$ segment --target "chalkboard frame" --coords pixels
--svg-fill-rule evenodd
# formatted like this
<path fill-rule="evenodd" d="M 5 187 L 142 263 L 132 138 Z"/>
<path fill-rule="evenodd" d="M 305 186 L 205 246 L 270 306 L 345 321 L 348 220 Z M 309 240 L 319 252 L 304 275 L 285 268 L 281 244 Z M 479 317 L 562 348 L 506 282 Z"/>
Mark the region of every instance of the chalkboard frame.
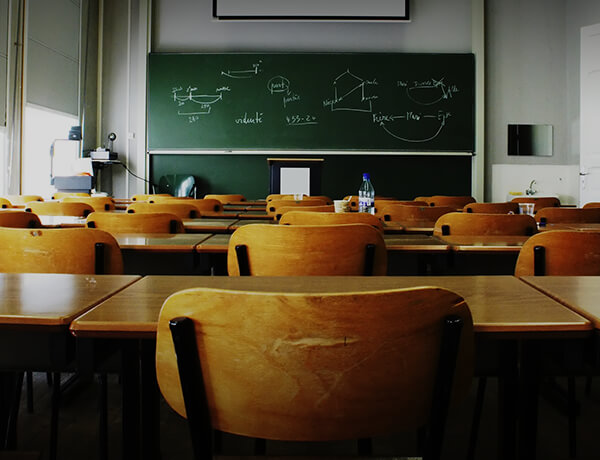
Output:
<path fill-rule="evenodd" d="M 149 153 L 210 151 L 225 152 L 279 151 L 328 152 L 460 152 L 473 154 L 475 147 L 475 66 L 473 53 L 151 53 L 149 57 L 147 142 Z M 304 72 L 298 86 L 304 84 L 317 94 L 294 94 L 303 103 L 312 105 L 310 110 L 323 110 L 314 117 L 317 123 L 303 123 L 312 120 L 286 115 L 287 127 L 265 125 L 265 132 L 261 132 L 263 121 L 257 110 L 255 119 L 251 119 L 253 112 L 243 112 L 242 103 L 247 99 L 237 98 L 243 102 L 224 103 L 213 112 L 214 121 L 207 121 L 209 117 L 196 116 L 189 122 L 201 124 L 201 130 L 187 129 L 173 114 L 186 115 L 168 104 L 183 104 L 194 98 L 188 82 L 187 90 L 170 75 L 192 73 L 197 80 L 205 77 L 193 72 L 197 68 L 212 70 L 212 79 L 218 73 L 220 62 L 242 62 L 248 59 L 267 63 L 273 67 L 277 65 L 293 67 L 290 72 Z M 419 109 L 431 105 L 421 112 L 407 109 L 394 117 L 387 111 L 371 112 L 358 121 L 352 108 L 334 109 L 337 99 L 327 100 L 313 86 L 311 65 L 321 73 L 323 61 L 332 62 L 351 60 L 354 67 L 374 65 L 379 72 L 388 72 L 386 85 L 372 91 L 397 91 L 393 94 L 371 95 L 364 101 L 376 107 L 388 98 L 395 104 L 397 94 L 419 91 L 435 91 L 437 99 L 432 104 L 419 102 Z M 254 122 L 255 134 L 223 134 L 221 139 L 211 140 L 220 130 L 232 129 L 224 125 L 233 123 L 233 110 L 239 110 L 235 122 L 241 122 L 242 129 Z M 451 77 L 448 82 L 428 75 L 442 72 L 435 67 L 449 67 Z M 410 135 L 394 132 L 400 118 L 405 119 L 405 126 L 412 126 Z M 407 75 L 419 75 L 420 80 L 396 77 L 397 68 Z M 265 104 L 265 97 L 254 90 L 249 93 L 261 104 Z M 295 123 L 302 125 L 319 124 L 323 126 L 298 129 L 289 127 Z M 356 78 L 348 69 L 339 77 Z M 375 78 L 363 84 L 380 85 Z M 414 100 L 405 99 L 404 104 L 413 104 Z M 425 125 L 430 131 L 418 132 Z M 406 139 L 414 132 L 417 139 Z M 460 80 L 460 85 L 453 84 L 452 79 Z M 269 119 L 283 119 L 280 114 Z M 325 108 L 316 108 L 322 102 Z M 288 80 L 277 74 L 281 81 Z M 222 99 L 231 98 L 227 93 Z M 371 98 L 381 101 L 365 101 Z"/>

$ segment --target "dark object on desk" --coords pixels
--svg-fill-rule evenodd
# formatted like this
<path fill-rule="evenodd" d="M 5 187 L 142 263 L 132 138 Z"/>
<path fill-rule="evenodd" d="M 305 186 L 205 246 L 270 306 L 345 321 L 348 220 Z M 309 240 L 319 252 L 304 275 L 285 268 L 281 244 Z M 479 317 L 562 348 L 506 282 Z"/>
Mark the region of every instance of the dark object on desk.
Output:
<path fill-rule="evenodd" d="M 167 175 L 161 176 L 159 180 L 157 193 L 162 194 L 168 194 L 174 197 L 191 197 L 196 198 L 196 178 L 192 175 L 186 175 L 174 174 L 172 175 Z"/>

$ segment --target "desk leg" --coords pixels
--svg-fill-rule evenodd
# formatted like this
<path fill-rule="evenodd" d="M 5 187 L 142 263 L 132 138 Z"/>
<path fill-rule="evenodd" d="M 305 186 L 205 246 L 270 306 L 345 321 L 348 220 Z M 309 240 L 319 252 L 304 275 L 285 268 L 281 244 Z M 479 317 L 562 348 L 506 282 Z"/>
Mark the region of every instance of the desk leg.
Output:
<path fill-rule="evenodd" d="M 517 417 L 518 393 L 518 341 L 506 341 L 500 344 L 499 363 L 500 369 L 498 395 L 499 399 L 498 404 L 498 428 L 499 432 L 498 443 L 498 459 L 505 460 L 516 459 L 516 439 Z"/>
<path fill-rule="evenodd" d="M 537 427 L 538 404 L 538 400 L 540 380 L 540 343 L 537 341 L 526 341 L 522 343 L 521 354 L 519 401 L 520 414 L 519 427 L 519 459 L 535 460 L 536 455 Z"/>
<path fill-rule="evenodd" d="M 16 432 L 17 418 L 19 410 L 22 382 L 23 384 L 23 373 L 7 372 L 1 372 L 0 377 L 0 450 L 15 449 L 17 442 Z"/>
<path fill-rule="evenodd" d="M 142 458 L 145 460 L 156 459 L 160 459 L 160 416 L 159 393 L 156 376 L 155 361 L 156 340 L 142 340 L 141 370 L 142 374 L 141 396 L 142 400 Z"/>
<path fill-rule="evenodd" d="M 124 340 L 121 347 L 122 359 L 122 406 L 123 460 L 140 460 L 140 401 L 139 397 L 140 379 L 140 374 L 139 369 L 140 363 L 139 342 L 136 340 Z"/>

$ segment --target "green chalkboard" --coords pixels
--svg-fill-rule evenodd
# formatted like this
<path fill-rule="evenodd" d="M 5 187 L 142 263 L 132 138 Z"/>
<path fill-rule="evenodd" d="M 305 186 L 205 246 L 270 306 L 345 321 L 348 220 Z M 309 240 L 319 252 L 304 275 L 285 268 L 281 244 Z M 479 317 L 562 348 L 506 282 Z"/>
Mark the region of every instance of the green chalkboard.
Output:
<path fill-rule="evenodd" d="M 311 53 L 261 54 L 256 53 L 160 54 L 149 55 L 148 130 L 148 143 L 150 151 L 173 150 L 282 150 L 449 151 L 473 152 L 474 147 L 474 56 L 470 54 Z"/>

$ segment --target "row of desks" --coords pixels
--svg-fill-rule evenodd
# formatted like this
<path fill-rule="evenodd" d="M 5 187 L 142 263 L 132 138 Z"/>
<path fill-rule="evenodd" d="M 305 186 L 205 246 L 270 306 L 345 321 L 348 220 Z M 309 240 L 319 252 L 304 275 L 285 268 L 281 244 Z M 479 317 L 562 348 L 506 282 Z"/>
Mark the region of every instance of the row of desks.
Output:
<path fill-rule="evenodd" d="M 502 363 L 501 382 L 503 398 L 499 406 L 503 422 L 499 427 L 499 458 L 535 458 L 535 425 L 523 421 L 535 419 L 535 405 L 519 405 L 519 395 L 531 402 L 537 398 L 535 373 L 527 367 L 539 361 L 540 347 L 528 346 L 546 338 L 566 342 L 588 340 L 595 328 L 600 330 L 600 307 L 596 301 L 600 292 L 600 277 L 527 277 L 521 280 L 511 276 L 381 277 L 293 277 L 287 278 L 146 276 L 31 274 L 0 274 L 0 366 L 3 371 L 71 369 L 74 352 L 79 344 L 92 342 L 97 346 L 117 345 L 122 351 L 123 388 L 124 458 L 158 458 L 160 454 L 157 418 L 158 393 L 153 365 L 156 325 L 159 311 L 165 299 L 178 290 L 199 286 L 251 290 L 282 290 L 292 292 L 320 291 L 325 292 L 356 291 L 423 286 L 440 286 L 454 291 L 465 298 L 472 313 L 478 349 L 488 343 L 499 344 L 498 361 Z M 525 361 L 523 354 L 529 350 L 533 352 Z M 89 355 L 82 360 L 89 366 Z"/>

